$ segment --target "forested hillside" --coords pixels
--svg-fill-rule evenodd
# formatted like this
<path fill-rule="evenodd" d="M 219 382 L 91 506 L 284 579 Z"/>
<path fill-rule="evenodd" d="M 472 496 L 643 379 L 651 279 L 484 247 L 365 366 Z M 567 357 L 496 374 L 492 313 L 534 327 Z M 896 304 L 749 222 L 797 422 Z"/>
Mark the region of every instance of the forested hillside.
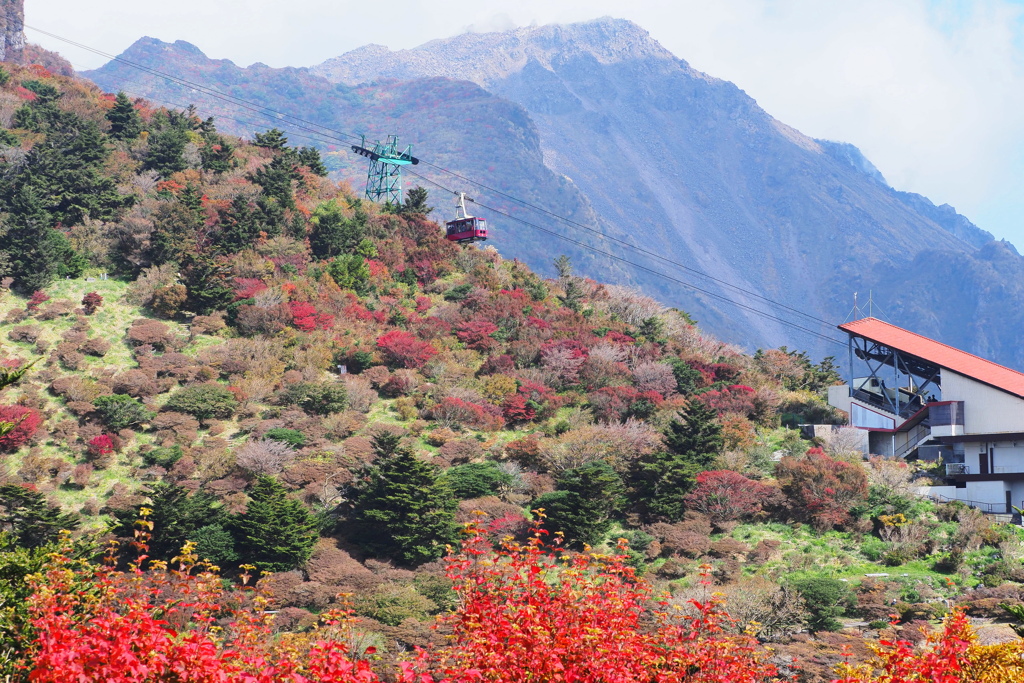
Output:
<path fill-rule="evenodd" d="M 802 439 L 796 424 L 843 422 L 822 400 L 836 368 L 782 347 L 746 355 L 702 332 L 686 315 L 633 291 L 578 277 L 569 258 L 554 259 L 558 278 L 544 279 L 492 248 L 455 245 L 427 218 L 431 196 L 411 191 L 401 206 L 371 205 L 328 177 L 319 153 L 268 129 L 249 141 L 218 133 L 215 120 L 157 107 L 34 67 L 5 64 L 0 74 L 2 243 L 0 314 L 0 658 L 4 674 L 39 681 L 98 680 L 409 681 L 448 680 L 711 681 L 828 680 L 848 649 L 854 663 L 867 660 L 865 638 L 919 638 L 920 627 L 961 603 L 973 616 L 1010 621 L 1024 613 L 1021 533 L 962 506 L 934 504 L 912 496 L 913 479 L 932 474 L 899 462 L 862 462 L 843 428 L 813 442 Z M 972 645 L 964 615 L 953 610 L 932 654 L 913 655 L 906 644 L 884 646 L 892 664 L 939 672 L 968 670 L 1019 676 L 1021 642 L 985 625 L 997 645 Z M 884 680 L 851 668 L 843 681 Z"/>

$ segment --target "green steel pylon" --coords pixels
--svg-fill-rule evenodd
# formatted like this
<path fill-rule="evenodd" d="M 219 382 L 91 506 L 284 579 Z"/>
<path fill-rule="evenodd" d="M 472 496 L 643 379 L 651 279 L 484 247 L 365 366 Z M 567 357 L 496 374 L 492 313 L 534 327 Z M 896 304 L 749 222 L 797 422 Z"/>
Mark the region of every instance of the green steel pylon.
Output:
<path fill-rule="evenodd" d="M 378 203 L 382 201 L 397 205 L 402 204 L 402 193 L 401 170 L 402 166 L 419 164 L 419 160 L 411 155 L 412 145 L 408 146 L 403 152 L 398 151 L 398 137 L 390 134 L 384 143 L 377 141 L 371 149 L 366 146 L 366 139 L 364 135 L 360 146 L 352 145 L 353 151 L 371 160 L 366 183 L 366 197 Z"/>

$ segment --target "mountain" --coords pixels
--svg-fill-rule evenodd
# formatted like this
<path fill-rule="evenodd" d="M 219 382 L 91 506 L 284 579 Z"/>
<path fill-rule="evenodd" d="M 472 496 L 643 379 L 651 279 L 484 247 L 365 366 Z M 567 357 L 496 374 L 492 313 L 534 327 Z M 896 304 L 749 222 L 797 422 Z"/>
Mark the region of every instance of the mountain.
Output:
<path fill-rule="evenodd" d="M 717 335 L 749 347 L 787 345 L 810 349 L 817 356 L 843 348 L 748 310 L 756 309 L 833 337 L 831 325 L 764 303 L 758 294 L 819 319 L 840 323 L 852 309 L 854 293 L 868 294 L 899 324 L 1012 366 L 1024 367 L 1024 347 L 1008 341 L 1024 325 L 1019 298 L 988 306 L 985 297 L 1005 284 L 993 263 L 992 237 L 949 207 L 891 188 L 877 170 L 853 145 L 813 139 L 771 117 L 737 86 L 697 71 L 659 45 L 643 29 L 627 21 L 606 19 L 580 24 L 534 27 L 490 34 L 466 34 L 398 52 L 372 44 L 308 69 L 239 68 L 229 62 L 210 60 L 192 46 L 143 39 L 123 57 L 191 78 L 341 131 L 366 131 L 372 137 L 397 132 L 426 160 L 713 277 L 721 283 L 609 243 L 422 164 L 416 171 L 550 229 L 702 288 L 706 294 L 619 262 L 575 251 L 557 238 L 491 214 L 496 245 L 507 257 L 519 257 L 544 271 L 555 253 L 573 254 L 580 272 L 614 282 L 634 283 L 668 304 L 686 309 Z M 216 114 L 224 105 L 114 62 L 86 75 L 106 89 L 129 88 L 140 94 L 184 104 L 193 100 Z M 361 184 L 361 164 L 345 151 L 328 156 L 339 174 Z M 993 335 L 992 327 L 1008 330 L 1007 335 Z"/>

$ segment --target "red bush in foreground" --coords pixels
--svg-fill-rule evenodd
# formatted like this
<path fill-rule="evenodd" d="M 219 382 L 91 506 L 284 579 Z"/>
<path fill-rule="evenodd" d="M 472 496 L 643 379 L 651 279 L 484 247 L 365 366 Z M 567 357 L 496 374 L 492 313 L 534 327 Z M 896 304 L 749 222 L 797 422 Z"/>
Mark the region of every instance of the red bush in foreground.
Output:
<path fill-rule="evenodd" d="M 636 577 L 624 555 L 574 554 L 544 543 L 538 532 L 525 545 L 506 543 L 495 549 L 486 539 L 486 530 L 471 524 L 460 550 L 445 561 L 460 606 L 440 621 L 453 634 L 445 647 L 419 653 L 383 678 L 398 683 L 515 683 L 559 681 L 577 683 L 767 683 L 781 680 L 765 649 L 749 636 L 726 633 L 730 620 L 717 601 L 693 602 L 694 616 L 668 611 L 664 603 L 651 601 L 651 586 Z M 366 659 L 353 656 L 348 650 L 352 620 L 344 611 L 326 615 L 323 626 L 309 634 L 273 635 L 265 595 L 247 588 L 225 588 L 221 578 L 197 562 L 187 546 L 177 566 L 141 570 L 141 559 L 124 572 L 71 559 L 74 550 L 68 545 L 33 580 L 29 607 L 34 634 L 20 661 L 31 682 L 40 683 L 75 681 L 213 683 L 379 683 L 382 679 Z M 841 665 L 836 683 L 1007 683 L 1020 680 L 1024 667 L 1022 642 L 981 647 L 964 615 L 956 611 L 922 648 L 903 641 L 882 641 L 876 648 L 878 673 L 870 666 Z"/>
<path fill-rule="evenodd" d="M 459 597 L 460 609 L 441 620 L 453 631 L 453 644 L 430 657 L 436 674 L 451 682 L 490 681 L 513 683 L 532 681 L 573 681 L 579 683 L 707 683 L 714 682 L 749 683 L 778 680 L 776 668 L 767 661 L 768 654 L 753 638 L 725 634 L 728 618 L 715 601 L 693 604 L 698 615 L 692 617 L 666 611 L 664 603 L 655 604 L 655 627 L 645 627 L 640 620 L 650 606 L 650 586 L 637 578 L 623 555 L 576 554 L 543 543 L 539 532 L 526 545 L 506 544 L 495 551 L 480 529 L 470 527 L 461 552 L 447 559 L 449 576 Z"/>

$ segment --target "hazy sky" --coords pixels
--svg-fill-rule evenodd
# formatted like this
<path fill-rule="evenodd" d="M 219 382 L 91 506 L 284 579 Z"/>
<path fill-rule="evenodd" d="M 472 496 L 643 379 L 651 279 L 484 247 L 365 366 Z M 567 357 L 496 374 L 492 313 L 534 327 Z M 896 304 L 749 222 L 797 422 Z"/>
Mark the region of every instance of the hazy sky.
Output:
<path fill-rule="evenodd" d="M 923 193 L 938 204 L 949 203 L 984 229 L 1024 246 L 1024 0 L 703 0 L 394 0 L 383 3 L 346 0 L 180 0 L 171 3 L 135 0 L 26 0 L 26 24 L 117 54 L 141 36 L 193 42 L 211 57 L 228 58 L 244 66 L 257 61 L 274 66 L 308 66 L 370 42 L 401 49 L 468 31 L 491 31 L 532 24 L 580 21 L 607 15 L 630 19 L 645 28 L 668 49 L 702 71 L 735 82 L 772 115 L 811 136 L 855 143 L 897 189 Z M 27 29 L 28 39 L 62 53 L 79 68 L 93 68 L 105 60 Z"/>

